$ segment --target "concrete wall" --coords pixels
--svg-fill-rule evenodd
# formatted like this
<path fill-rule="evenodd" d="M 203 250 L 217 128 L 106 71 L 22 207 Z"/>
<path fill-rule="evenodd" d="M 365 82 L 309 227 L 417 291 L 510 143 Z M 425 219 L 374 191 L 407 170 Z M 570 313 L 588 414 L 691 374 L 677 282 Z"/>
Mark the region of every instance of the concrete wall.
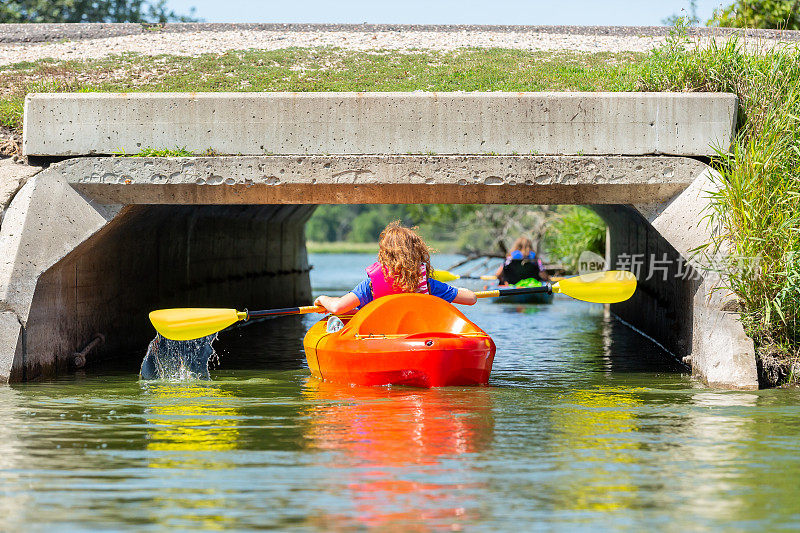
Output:
<path fill-rule="evenodd" d="M 609 268 L 634 271 L 639 281 L 636 292 L 630 300 L 611 306 L 612 312 L 647 335 L 656 340 L 677 357 L 682 358 L 691 354 L 693 329 L 693 298 L 696 291 L 695 270 L 687 265 L 688 275 L 684 278 L 679 272 L 681 254 L 661 235 L 647 221 L 634 207 L 623 205 L 596 205 L 592 207 L 609 226 L 609 238 L 607 258 Z"/>
<path fill-rule="evenodd" d="M 197 154 L 210 148 L 221 154 L 259 155 L 270 154 L 485 154 L 597 155 L 606 154 L 630 155 L 667 154 L 690 156 L 713 156 L 715 147 L 730 146 L 737 108 L 736 95 L 713 93 L 416 93 L 220 93 L 28 94 L 25 105 L 23 151 L 27 156 L 67 156 L 97 154 L 137 153 L 146 148 L 185 148 Z"/>

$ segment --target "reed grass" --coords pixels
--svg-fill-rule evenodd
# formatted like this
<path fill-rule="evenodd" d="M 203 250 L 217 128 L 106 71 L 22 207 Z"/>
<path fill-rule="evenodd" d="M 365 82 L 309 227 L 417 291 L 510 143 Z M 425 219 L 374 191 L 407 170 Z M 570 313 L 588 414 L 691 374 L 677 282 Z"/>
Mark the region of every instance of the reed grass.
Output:
<path fill-rule="evenodd" d="M 710 192 L 712 209 L 708 216 L 721 231 L 706 250 L 706 256 L 721 251 L 732 257 L 722 265 L 729 290 L 739 298 L 744 326 L 756 343 L 762 382 L 771 385 L 796 380 L 800 350 L 800 207 L 800 50 L 795 45 L 745 50 L 745 43 L 737 39 L 705 48 L 686 46 L 687 40 L 678 29 L 665 46 L 653 52 L 640 66 L 638 88 L 642 90 L 733 92 L 739 97 L 737 134 L 731 147 L 719 147 L 710 164 L 719 172 L 717 190 Z M 749 259 L 757 261 L 759 269 L 741 268 Z"/>

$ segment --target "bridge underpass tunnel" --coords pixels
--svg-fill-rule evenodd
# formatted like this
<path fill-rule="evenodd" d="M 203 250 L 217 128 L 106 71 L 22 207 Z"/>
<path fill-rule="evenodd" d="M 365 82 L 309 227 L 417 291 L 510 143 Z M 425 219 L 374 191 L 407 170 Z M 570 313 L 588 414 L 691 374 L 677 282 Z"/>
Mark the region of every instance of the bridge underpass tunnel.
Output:
<path fill-rule="evenodd" d="M 340 231 L 361 232 L 360 240 L 374 242 L 385 224 L 407 212 L 406 206 L 386 205 L 373 209 L 363 208 L 360 215 L 348 223 L 344 205 L 324 205 L 306 227 L 315 205 L 245 205 L 221 206 L 141 205 L 127 207 L 107 225 L 44 273 L 37 282 L 25 335 L 25 348 L 11 379 L 28 380 L 69 372 L 75 368 L 74 354 L 100 336 L 103 341 L 86 357 L 94 368 L 109 364 L 127 367 L 137 364 L 154 332 L 146 316 L 153 309 L 172 307 L 272 308 L 305 305 L 312 301 L 305 236 L 320 240 L 345 237 Z M 629 206 L 593 206 L 609 225 L 609 266 L 637 270 L 642 284 L 630 302 L 612 306 L 611 311 L 654 339 L 679 358 L 691 345 L 691 282 L 674 276 L 679 254 Z M 668 264 L 665 279 L 650 272 L 653 257 Z M 540 226 L 528 232 L 538 244 L 545 236 Z M 301 339 L 302 326 L 293 322 L 290 328 Z M 452 229 L 450 237 L 466 230 L 463 225 Z M 362 277 L 362 269 L 353 268 L 354 279 Z M 482 238 L 472 234 L 468 236 L 477 245 Z M 487 247 L 497 240 L 484 236 Z M 544 206 L 544 213 L 554 206 Z M 508 206 L 525 209 L 530 206 Z"/>
<path fill-rule="evenodd" d="M 717 174 L 702 160 L 732 142 L 738 101 L 733 94 L 619 93 L 458 93 L 328 93 L 29 95 L 25 107 L 24 155 L 58 161 L 26 181 L 7 209 L 0 231 L 6 262 L 0 264 L 0 381 L 36 378 L 66 368 L 73 355 L 106 331 L 119 331 L 97 352 L 111 354 L 114 347 L 146 340 L 146 312 L 155 307 L 186 305 L 242 306 L 267 299 L 271 305 L 290 305 L 310 298 L 302 226 L 316 204 L 365 203 L 542 204 L 600 204 L 597 210 L 609 225 L 609 252 L 615 262 L 628 255 L 631 270 L 638 265 L 645 278 L 632 301 L 610 309 L 678 356 L 691 355 L 692 373 L 712 386 L 757 389 L 754 346 L 712 276 L 698 280 L 675 277 L 681 258 L 711 240 L 714 231 L 702 219 Z M 222 157 L 112 157 L 115 153 L 138 154 L 143 147 L 183 147 L 198 155 L 210 147 Z M 277 224 L 286 237 L 269 245 L 248 239 Z M 281 266 L 264 266 L 272 256 L 281 256 Z M 668 281 L 656 280 L 662 273 L 664 259 Z"/>
<path fill-rule="evenodd" d="M 44 273 L 37 284 L 25 333 L 25 348 L 22 359 L 16 362 L 12 380 L 29 380 L 74 370 L 73 354 L 101 335 L 104 342 L 86 358 L 96 366 L 114 357 L 124 357 L 132 353 L 142 354 L 155 333 L 146 315 L 154 309 L 173 307 L 228 307 L 242 309 L 256 305 L 285 307 L 308 301 L 311 297 L 303 228 L 314 207 L 305 205 L 209 206 L 144 205 L 128 207 L 109 224 Z"/>

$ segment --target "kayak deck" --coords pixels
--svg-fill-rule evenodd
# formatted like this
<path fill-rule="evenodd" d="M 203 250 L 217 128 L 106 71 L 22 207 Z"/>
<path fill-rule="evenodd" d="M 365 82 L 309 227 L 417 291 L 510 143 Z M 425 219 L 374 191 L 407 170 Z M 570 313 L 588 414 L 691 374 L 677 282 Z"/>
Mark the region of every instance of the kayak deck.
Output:
<path fill-rule="evenodd" d="M 317 378 L 336 383 L 363 385 L 401 385 L 421 387 L 431 387 L 487 384 L 495 352 L 493 340 L 452 305 L 437 297 L 419 294 L 398 294 L 377 299 L 354 314 L 339 316 L 345 326 L 337 332 L 328 333 L 326 329 L 327 317 L 316 323 L 309 331 L 304 340 L 304 348 L 311 373 Z"/>

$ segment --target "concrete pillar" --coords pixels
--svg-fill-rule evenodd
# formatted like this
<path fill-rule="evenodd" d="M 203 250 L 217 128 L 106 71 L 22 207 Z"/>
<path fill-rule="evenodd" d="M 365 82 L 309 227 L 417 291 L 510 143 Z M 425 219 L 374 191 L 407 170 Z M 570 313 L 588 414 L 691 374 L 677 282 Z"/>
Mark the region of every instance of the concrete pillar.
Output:
<path fill-rule="evenodd" d="M 735 308 L 729 304 L 733 297 L 721 289 L 723 279 L 700 268 L 692 268 L 689 264 L 702 265 L 704 260 L 697 256 L 696 249 L 710 242 L 716 229 L 709 226 L 705 216 L 709 207 L 708 192 L 716 188 L 715 173 L 708 167 L 681 193 L 668 201 L 634 206 L 592 206 L 609 224 L 609 255 L 612 265 L 629 260 L 627 268 L 638 265 L 640 281 L 636 294 L 628 302 L 612 305 L 612 311 L 624 320 L 662 344 L 665 348 L 691 365 L 692 373 L 710 386 L 739 389 L 758 389 L 758 380 L 753 342 L 745 333 L 737 314 L 724 309 Z M 683 268 L 689 270 L 685 277 L 679 270 Z"/>
<path fill-rule="evenodd" d="M 38 356 L 27 359 L 25 330 L 33 307 L 33 299 L 40 276 L 119 214 L 120 207 L 97 205 L 86 199 L 69 186 L 61 172 L 43 171 L 30 179 L 17 193 L 5 214 L 0 232 L 0 250 L 4 251 L 0 265 L 0 308 L 4 312 L 3 325 L 7 333 L 0 337 L 0 382 L 23 377 L 27 365 L 37 366 L 44 363 Z M 52 316 L 57 317 L 60 309 L 54 308 Z M 19 325 L 18 329 L 14 324 L 14 319 Z"/>

